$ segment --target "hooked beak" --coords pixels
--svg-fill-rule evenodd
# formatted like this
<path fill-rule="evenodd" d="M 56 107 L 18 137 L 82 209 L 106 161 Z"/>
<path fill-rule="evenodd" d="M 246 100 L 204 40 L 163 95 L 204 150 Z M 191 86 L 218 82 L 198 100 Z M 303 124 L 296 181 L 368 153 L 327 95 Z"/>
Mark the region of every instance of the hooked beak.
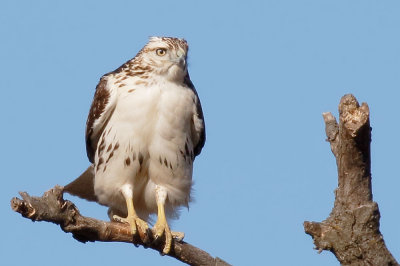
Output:
<path fill-rule="evenodd" d="M 178 50 L 176 54 L 178 58 L 177 61 L 177 62 L 179 65 L 180 66 L 184 69 L 186 68 L 187 60 L 187 58 L 185 52 L 181 50 Z"/>

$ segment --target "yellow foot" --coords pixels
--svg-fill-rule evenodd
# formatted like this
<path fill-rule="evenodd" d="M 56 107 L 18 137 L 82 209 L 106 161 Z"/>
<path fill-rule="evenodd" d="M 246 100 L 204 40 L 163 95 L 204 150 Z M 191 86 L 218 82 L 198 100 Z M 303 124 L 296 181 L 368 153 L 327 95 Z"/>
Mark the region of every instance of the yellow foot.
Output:
<path fill-rule="evenodd" d="M 182 241 L 184 237 L 184 233 L 180 232 L 172 232 L 166 222 L 165 223 L 158 221 L 157 222 L 152 229 L 153 234 L 155 242 L 159 241 L 164 235 L 165 237 L 165 244 L 162 252 L 163 254 L 167 254 L 171 251 L 172 241 L 173 237 L 178 242 Z"/>
<path fill-rule="evenodd" d="M 185 234 L 178 232 L 171 232 L 166 218 L 164 206 L 167 199 L 167 192 L 168 192 L 166 188 L 162 186 L 156 185 L 155 191 L 156 193 L 156 198 L 158 210 L 158 218 L 156 223 L 152 229 L 152 232 L 154 237 L 154 241 L 157 242 L 164 236 L 165 238 L 165 244 L 163 249 L 162 254 L 167 254 L 170 252 L 172 244 L 172 239 L 174 238 L 178 241 L 182 240 Z"/>
<path fill-rule="evenodd" d="M 134 235 L 137 234 L 137 230 L 138 230 L 145 233 L 148 229 L 149 228 L 147 222 L 143 221 L 143 220 L 136 216 L 129 216 L 125 218 L 115 215 L 113 215 L 113 219 L 120 222 L 124 223 L 128 223 L 130 225 L 132 234 Z"/>
<path fill-rule="evenodd" d="M 163 237 L 164 235 L 165 237 L 165 245 L 162 252 L 167 255 L 170 251 L 172 243 L 172 234 L 166 221 L 165 222 L 163 221 L 158 220 L 156 224 L 154 226 L 152 230 L 155 241 L 157 241 Z"/>

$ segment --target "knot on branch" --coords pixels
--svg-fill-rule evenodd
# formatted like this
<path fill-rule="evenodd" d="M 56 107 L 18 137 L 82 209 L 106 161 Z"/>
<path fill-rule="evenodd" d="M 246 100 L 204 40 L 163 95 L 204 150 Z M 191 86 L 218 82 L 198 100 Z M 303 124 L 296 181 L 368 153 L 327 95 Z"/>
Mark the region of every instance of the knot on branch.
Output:
<path fill-rule="evenodd" d="M 383 243 L 381 236 L 378 233 L 377 229 L 379 225 L 379 212 L 377 204 L 373 202 L 373 203 L 361 206 L 352 210 L 344 209 L 342 211 L 332 215 L 326 220 L 320 223 L 318 222 L 304 222 L 304 228 L 306 233 L 312 236 L 315 245 L 319 252 L 323 250 L 329 250 L 338 255 L 342 256 L 348 262 L 358 260 L 366 256 L 361 251 L 372 245 L 378 245 L 379 242 Z M 346 257 L 342 255 L 346 253 Z"/>

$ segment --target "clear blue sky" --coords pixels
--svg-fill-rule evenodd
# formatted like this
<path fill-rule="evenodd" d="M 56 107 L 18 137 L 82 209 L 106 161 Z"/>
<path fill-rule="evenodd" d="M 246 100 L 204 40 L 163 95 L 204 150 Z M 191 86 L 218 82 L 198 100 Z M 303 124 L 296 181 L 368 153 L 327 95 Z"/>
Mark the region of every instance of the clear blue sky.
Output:
<path fill-rule="evenodd" d="M 0 4 L 0 102 L 2 151 L 0 155 L 2 178 L 0 190 L 2 239 L 0 249 L 1 265 L 53 265 L 54 259 L 61 266 L 77 260 L 79 265 L 123 265 L 178 265 L 176 260 L 160 256 L 154 251 L 119 243 L 95 243 L 81 244 L 51 223 L 33 223 L 10 210 L 9 200 L 22 190 L 38 196 L 56 184 L 66 184 L 88 166 L 84 141 L 85 122 L 96 84 L 103 74 L 113 70 L 135 55 L 151 35 L 185 37 L 190 45 L 189 70 L 202 102 L 206 120 L 208 138 L 204 150 L 195 163 L 195 201 L 172 226 L 176 230 L 185 231 L 187 241 L 235 265 L 339 265 L 330 252 L 319 254 L 313 249 L 312 238 L 303 232 L 303 220 L 323 221 L 331 211 L 337 179 L 335 160 L 325 139 L 322 112 L 331 111 L 336 115 L 340 97 L 351 92 L 360 100 L 368 102 L 371 111 L 373 192 L 382 214 L 381 229 L 388 247 L 396 258 L 400 259 L 399 205 L 400 200 L 399 155 L 400 44 L 400 1 L 320 1 L 193 1 L 17 1 L 3 0 Z M 106 208 L 70 197 L 85 215 L 107 220 Z"/>

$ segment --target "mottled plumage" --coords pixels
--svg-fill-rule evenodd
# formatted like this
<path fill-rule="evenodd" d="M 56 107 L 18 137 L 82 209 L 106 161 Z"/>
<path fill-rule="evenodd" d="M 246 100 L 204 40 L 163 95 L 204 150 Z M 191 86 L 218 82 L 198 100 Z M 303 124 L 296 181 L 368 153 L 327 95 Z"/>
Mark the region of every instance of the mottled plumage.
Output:
<path fill-rule="evenodd" d="M 116 70 L 103 76 L 98 84 L 88 118 L 86 130 L 86 145 L 88 157 L 93 166 L 85 172 L 87 177 L 94 173 L 94 193 L 97 201 L 110 207 L 110 212 L 128 218 L 113 217 L 131 224 L 133 233 L 137 232 L 135 226 L 144 227 L 148 226 L 140 220 L 148 220 L 150 214 L 158 212 L 158 220 L 153 230 L 156 236 L 166 235 L 166 247 L 163 252 L 168 253 L 170 244 L 167 239 L 172 237 L 164 217 L 176 217 L 179 206 L 187 206 L 190 198 L 194 157 L 200 154 L 205 141 L 205 128 L 202 110 L 198 96 L 187 71 L 187 58 L 188 46 L 185 40 L 165 37 L 152 37 L 137 55 Z M 66 190 L 89 200 L 90 196 L 80 194 L 72 189 L 72 182 Z"/>

